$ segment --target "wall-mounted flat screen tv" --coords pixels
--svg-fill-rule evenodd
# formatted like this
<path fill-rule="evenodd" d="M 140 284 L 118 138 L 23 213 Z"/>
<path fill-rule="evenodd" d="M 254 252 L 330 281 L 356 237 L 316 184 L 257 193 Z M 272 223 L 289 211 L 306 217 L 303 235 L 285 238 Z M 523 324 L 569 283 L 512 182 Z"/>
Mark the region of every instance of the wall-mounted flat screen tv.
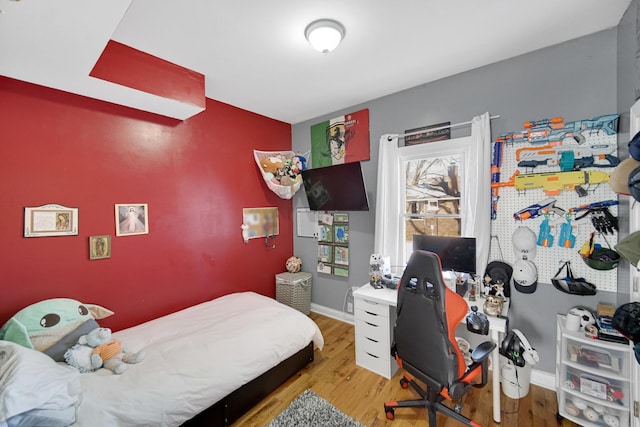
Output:
<path fill-rule="evenodd" d="M 369 211 L 369 205 L 360 162 L 351 162 L 342 164 L 324 167 L 303 170 L 301 173 L 310 210 L 323 211 Z"/>
<path fill-rule="evenodd" d="M 476 274 L 476 239 L 472 238 L 441 236 L 419 235 L 414 235 L 413 240 L 413 250 L 424 250 L 436 253 L 440 258 L 443 271 L 454 271 L 460 273 Z"/>

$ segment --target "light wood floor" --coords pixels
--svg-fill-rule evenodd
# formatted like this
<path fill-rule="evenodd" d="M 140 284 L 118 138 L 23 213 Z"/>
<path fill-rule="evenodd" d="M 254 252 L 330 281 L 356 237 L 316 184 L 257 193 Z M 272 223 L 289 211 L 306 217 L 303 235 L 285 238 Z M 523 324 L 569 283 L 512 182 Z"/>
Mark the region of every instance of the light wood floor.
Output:
<path fill-rule="evenodd" d="M 390 381 L 355 364 L 354 329 L 352 325 L 311 312 L 310 317 L 319 325 L 325 340 L 324 350 L 315 352 L 315 360 L 299 373 L 280 387 L 235 423 L 232 427 L 245 427 L 264 426 L 286 408 L 294 398 L 309 388 L 339 409 L 367 427 L 428 427 L 426 410 L 409 408 L 396 410 L 393 422 L 386 419 L 383 407 L 384 401 L 413 399 L 417 397 L 411 389 L 404 390 L 400 387 L 401 369 Z M 495 423 L 492 418 L 492 388 L 490 380 L 485 387 L 471 390 L 463 400 L 462 413 L 481 425 L 489 427 L 546 427 L 550 426 L 573 427 L 577 425 L 567 420 L 557 421 L 557 404 L 555 392 L 532 384 L 526 397 L 518 400 L 509 398 L 502 394 L 502 423 Z M 456 427 L 462 424 L 438 414 L 437 427 Z"/>

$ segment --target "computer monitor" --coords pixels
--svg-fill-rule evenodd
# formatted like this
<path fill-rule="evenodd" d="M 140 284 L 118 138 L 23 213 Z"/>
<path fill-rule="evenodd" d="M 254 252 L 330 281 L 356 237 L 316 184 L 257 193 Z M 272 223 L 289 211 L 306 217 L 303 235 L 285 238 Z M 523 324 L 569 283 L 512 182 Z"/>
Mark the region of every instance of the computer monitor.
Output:
<path fill-rule="evenodd" d="M 476 275 L 476 239 L 474 238 L 443 236 L 415 235 L 413 238 L 413 250 L 424 250 L 436 253 L 440 258 L 443 271 L 451 270 L 457 273 L 466 273 Z"/>

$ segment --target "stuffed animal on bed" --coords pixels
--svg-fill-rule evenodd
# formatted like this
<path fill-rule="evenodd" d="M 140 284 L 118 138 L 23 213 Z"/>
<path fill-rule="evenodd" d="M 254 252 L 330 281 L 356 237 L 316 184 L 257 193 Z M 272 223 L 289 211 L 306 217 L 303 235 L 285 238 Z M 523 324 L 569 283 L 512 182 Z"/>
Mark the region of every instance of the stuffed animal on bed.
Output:
<path fill-rule="evenodd" d="M 99 326 L 96 320 L 111 316 L 113 312 L 103 307 L 93 304 L 85 304 L 76 300 L 64 298 L 57 298 L 42 301 L 33 304 L 19 311 L 0 328 L 0 339 L 14 342 L 28 348 L 40 351 L 48 355 L 58 362 L 64 362 L 64 352 L 77 343 L 80 336 L 85 335 Z"/>
<path fill-rule="evenodd" d="M 127 368 L 127 364 L 134 364 L 143 360 L 145 356 L 145 351 L 140 351 L 137 353 L 125 352 L 119 340 L 111 339 L 111 330 L 108 328 L 96 328 L 87 334 L 80 337 L 77 344 L 66 351 L 64 355 L 64 359 L 68 364 L 77 368 L 82 372 L 89 372 L 102 367 L 110 370 L 116 374 L 122 374 Z"/>

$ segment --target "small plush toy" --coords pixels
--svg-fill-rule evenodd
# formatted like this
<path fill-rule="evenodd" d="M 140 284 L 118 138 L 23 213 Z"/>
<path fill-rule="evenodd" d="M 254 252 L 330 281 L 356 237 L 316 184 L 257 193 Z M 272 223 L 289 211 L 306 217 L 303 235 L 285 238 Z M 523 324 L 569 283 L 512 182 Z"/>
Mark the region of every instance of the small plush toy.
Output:
<path fill-rule="evenodd" d="M 109 341 L 111 334 L 110 330 L 106 328 L 96 328 L 85 335 L 80 336 L 77 343 L 68 349 L 64 354 L 64 361 L 71 366 L 75 367 L 82 373 L 91 372 L 102 367 L 103 363 L 102 358 L 98 355 L 94 355 L 94 348 Z"/>
<path fill-rule="evenodd" d="M 88 372 L 103 367 L 110 370 L 116 374 L 121 374 L 127 370 L 127 364 L 134 364 L 143 360 L 146 352 L 142 351 L 135 353 L 124 351 L 120 341 L 111 338 L 111 330 L 108 328 L 96 328 L 87 334 L 80 337 L 77 344 L 68 350 L 65 354 L 65 361 L 72 366 L 76 367 L 82 372 Z M 87 347 L 89 350 L 88 357 L 89 361 L 87 363 Z"/>
<path fill-rule="evenodd" d="M 260 162 L 260 164 L 264 172 L 273 174 L 274 176 L 277 175 L 279 169 L 284 168 L 284 162 L 281 158 L 273 156 L 263 158 Z"/>
<path fill-rule="evenodd" d="M 306 164 L 306 158 L 301 155 L 297 155 L 292 158 L 293 168 L 296 173 L 300 173 L 302 170 L 306 170 L 307 169 Z"/>

